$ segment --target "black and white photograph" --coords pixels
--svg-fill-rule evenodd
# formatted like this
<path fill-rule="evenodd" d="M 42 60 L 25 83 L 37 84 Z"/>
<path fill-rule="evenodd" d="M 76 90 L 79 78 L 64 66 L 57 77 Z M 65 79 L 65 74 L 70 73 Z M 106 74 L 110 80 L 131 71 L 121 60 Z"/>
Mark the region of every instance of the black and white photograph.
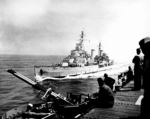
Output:
<path fill-rule="evenodd" d="M 0 118 L 3 119 L 146 119 L 150 118 L 148 110 L 150 106 L 150 90 L 149 86 L 150 82 L 150 16 L 150 1 L 146 0 L 0 0 Z"/>

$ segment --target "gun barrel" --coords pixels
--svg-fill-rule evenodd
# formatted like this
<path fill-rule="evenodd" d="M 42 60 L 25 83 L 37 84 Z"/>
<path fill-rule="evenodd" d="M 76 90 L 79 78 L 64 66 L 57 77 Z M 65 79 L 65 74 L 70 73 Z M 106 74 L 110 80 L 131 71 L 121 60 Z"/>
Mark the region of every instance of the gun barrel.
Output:
<path fill-rule="evenodd" d="M 10 73 L 13 75 L 18 78 L 27 83 L 33 87 L 38 90 L 40 90 L 44 92 L 45 92 L 48 90 L 41 85 L 32 80 L 21 74 L 17 72 L 12 69 L 10 69 L 6 71 Z M 60 95 L 52 91 L 50 95 L 55 98 L 59 98 L 62 102 L 66 104 L 73 105 L 72 103 L 67 100 L 66 101 L 63 97 L 59 96 Z"/>
<path fill-rule="evenodd" d="M 12 69 L 10 69 L 6 71 L 10 73 L 13 75 L 18 78 L 22 80 L 30 85 L 32 85 L 32 86 L 37 84 L 37 83 L 30 79 L 21 74 L 17 72 Z"/>

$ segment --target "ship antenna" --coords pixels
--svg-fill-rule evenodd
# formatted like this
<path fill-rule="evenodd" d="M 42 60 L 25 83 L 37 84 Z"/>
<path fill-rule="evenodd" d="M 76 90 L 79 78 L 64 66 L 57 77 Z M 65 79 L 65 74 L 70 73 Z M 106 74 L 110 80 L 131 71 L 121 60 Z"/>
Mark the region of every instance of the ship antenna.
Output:
<path fill-rule="evenodd" d="M 84 31 L 81 31 L 81 39 L 83 39 L 84 35 Z"/>
<path fill-rule="evenodd" d="M 83 46 L 84 36 L 84 31 L 81 31 L 81 35 L 79 36 L 81 36 L 80 41 L 79 45 L 80 43 L 80 47 L 82 50 Z"/>

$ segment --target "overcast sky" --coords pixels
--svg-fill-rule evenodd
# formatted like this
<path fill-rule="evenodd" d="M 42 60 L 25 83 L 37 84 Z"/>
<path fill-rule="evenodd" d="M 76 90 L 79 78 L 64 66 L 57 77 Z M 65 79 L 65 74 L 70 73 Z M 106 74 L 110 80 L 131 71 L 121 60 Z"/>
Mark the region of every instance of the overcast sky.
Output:
<path fill-rule="evenodd" d="M 139 47 L 138 43 L 141 39 L 145 37 L 150 36 L 150 13 L 149 15 L 150 7 L 149 0 L 0 0 L 0 54 L 25 54 L 62 55 L 66 55 L 70 54 L 70 50 L 74 49 L 75 45 L 78 41 L 81 30 L 85 30 L 85 46 L 88 51 L 93 47 L 96 51 L 98 48 L 98 43 L 101 42 L 104 50 L 111 58 L 117 61 L 123 61 L 130 60 L 135 54 L 135 49 Z"/>

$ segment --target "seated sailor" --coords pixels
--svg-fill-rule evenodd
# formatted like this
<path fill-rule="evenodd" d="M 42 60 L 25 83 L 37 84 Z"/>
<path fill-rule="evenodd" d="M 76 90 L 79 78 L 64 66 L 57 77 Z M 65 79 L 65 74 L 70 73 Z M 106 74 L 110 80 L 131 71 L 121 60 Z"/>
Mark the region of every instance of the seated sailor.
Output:
<path fill-rule="evenodd" d="M 99 89 L 98 92 L 97 92 L 92 95 L 96 102 L 95 101 L 96 105 L 96 106 L 101 107 L 107 107 L 105 108 L 109 107 L 107 108 L 112 107 L 113 107 L 114 103 L 114 95 L 112 89 L 108 86 L 107 86 L 102 78 L 98 78 L 97 80 L 99 85 Z"/>
<path fill-rule="evenodd" d="M 106 85 L 110 87 L 114 92 L 115 90 L 115 78 L 114 80 L 111 76 L 110 78 L 106 72 L 104 75 L 104 80 Z"/>

